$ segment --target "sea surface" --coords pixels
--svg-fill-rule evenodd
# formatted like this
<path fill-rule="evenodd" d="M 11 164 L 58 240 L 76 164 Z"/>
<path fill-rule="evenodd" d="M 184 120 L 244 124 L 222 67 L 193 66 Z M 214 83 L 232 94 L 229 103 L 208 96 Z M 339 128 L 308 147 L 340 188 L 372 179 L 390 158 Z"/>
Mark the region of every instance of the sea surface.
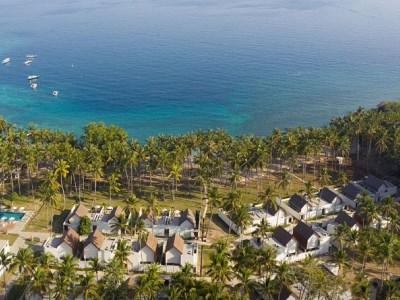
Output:
<path fill-rule="evenodd" d="M 398 99 L 400 95 L 400 1 L 396 0 L 195 0 L 0 0 L 0 58 L 11 57 L 11 63 L 0 66 L 0 113 L 9 121 L 22 126 L 34 123 L 41 127 L 59 128 L 81 134 L 83 125 L 91 121 L 102 121 L 123 127 L 131 137 L 143 141 L 150 135 L 185 133 L 196 129 L 225 128 L 233 135 L 248 134 L 262 135 L 270 133 L 274 128 L 328 124 L 332 117 L 344 114 L 361 106 L 368 108 L 376 106 L 383 99 Z M 40 75 L 37 90 L 31 90 L 27 75 Z M 37 54 L 37 59 L 29 66 L 23 65 L 26 54 Z M 59 97 L 51 96 L 54 89 L 59 91 Z"/>

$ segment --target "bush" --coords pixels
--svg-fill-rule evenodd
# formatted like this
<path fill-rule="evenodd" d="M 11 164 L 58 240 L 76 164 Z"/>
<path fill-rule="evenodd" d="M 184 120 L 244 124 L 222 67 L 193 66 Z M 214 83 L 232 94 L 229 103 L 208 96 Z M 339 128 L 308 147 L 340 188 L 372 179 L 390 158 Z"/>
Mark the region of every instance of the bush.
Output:
<path fill-rule="evenodd" d="M 86 235 L 90 233 L 91 221 L 89 217 L 85 216 L 84 215 L 81 219 L 77 229 L 78 234 L 81 235 Z"/>

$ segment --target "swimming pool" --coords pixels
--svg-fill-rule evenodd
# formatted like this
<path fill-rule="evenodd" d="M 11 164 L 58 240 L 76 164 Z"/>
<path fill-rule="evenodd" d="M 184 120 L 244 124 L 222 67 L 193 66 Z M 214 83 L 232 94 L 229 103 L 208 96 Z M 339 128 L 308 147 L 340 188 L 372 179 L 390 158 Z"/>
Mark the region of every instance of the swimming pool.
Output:
<path fill-rule="evenodd" d="M 10 219 L 12 217 L 16 220 L 21 220 L 22 218 L 25 214 L 25 213 L 8 212 L 0 212 L 0 219 L 4 217 L 7 219 Z"/>

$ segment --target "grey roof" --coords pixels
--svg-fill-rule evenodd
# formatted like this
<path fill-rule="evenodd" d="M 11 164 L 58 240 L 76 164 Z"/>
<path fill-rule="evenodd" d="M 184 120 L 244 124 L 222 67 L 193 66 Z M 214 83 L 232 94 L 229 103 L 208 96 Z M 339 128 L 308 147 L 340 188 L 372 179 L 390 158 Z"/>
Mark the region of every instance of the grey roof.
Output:
<path fill-rule="evenodd" d="M 293 235 L 291 234 L 282 227 L 280 226 L 279 226 L 273 231 L 272 236 L 273 238 L 283 245 L 286 246 L 293 237 Z"/>
<path fill-rule="evenodd" d="M 275 215 L 279 210 L 279 205 L 276 209 L 271 203 L 268 203 L 268 204 L 264 206 L 264 210 L 265 208 L 269 214 L 273 216 L 275 216 Z"/>
<path fill-rule="evenodd" d="M 320 198 L 327 202 L 332 203 L 336 197 L 338 197 L 340 198 L 335 192 L 328 188 L 324 187 L 325 188 L 321 189 L 318 195 Z"/>
<path fill-rule="evenodd" d="M 306 205 L 307 205 L 307 201 L 304 198 L 297 194 L 293 194 L 295 195 L 292 195 L 289 201 L 289 206 L 298 212 L 300 212 L 302 208 Z"/>
<path fill-rule="evenodd" d="M 346 224 L 351 228 L 356 224 L 356 220 L 352 217 L 347 214 L 347 213 L 342 211 L 342 212 L 339 213 L 335 219 L 335 223 L 336 222 L 339 224 Z"/>
<path fill-rule="evenodd" d="M 342 193 L 346 196 L 354 200 L 355 199 L 356 199 L 359 194 L 360 194 L 362 190 L 357 186 L 353 183 L 350 183 L 348 184 L 342 188 Z"/>
<path fill-rule="evenodd" d="M 181 211 L 180 219 L 179 221 L 179 225 L 181 225 L 184 221 L 188 220 L 193 226 L 194 227 L 196 226 L 195 222 L 195 218 L 193 212 L 191 210 L 187 209 L 185 211 Z"/>
<path fill-rule="evenodd" d="M 369 188 L 375 191 L 378 191 L 382 186 L 386 186 L 386 184 L 383 180 L 379 179 L 376 177 L 372 175 L 369 175 L 363 182 L 364 185 Z"/>
<path fill-rule="evenodd" d="M 307 249 L 307 245 L 308 241 L 315 232 L 312 228 L 303 222 L 301 221 L 299 221 L 297 225 L 294 227 L 293 231 L 293 235 L 297 240 L 301 246 L 305 249 Z"/>

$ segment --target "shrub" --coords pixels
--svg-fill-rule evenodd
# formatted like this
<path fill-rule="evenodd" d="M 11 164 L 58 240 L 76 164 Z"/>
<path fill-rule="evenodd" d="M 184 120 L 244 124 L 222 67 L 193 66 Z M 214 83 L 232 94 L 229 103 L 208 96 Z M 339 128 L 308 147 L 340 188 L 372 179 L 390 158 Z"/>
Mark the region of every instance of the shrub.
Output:
<path fill-rule="evenodd" d="M 77 229 L 78 234 L 81 235 L 86 235 L 90 233 L 91 221 L 89 217 L 85 216 L 84 215 L 81 219 Z"/>

